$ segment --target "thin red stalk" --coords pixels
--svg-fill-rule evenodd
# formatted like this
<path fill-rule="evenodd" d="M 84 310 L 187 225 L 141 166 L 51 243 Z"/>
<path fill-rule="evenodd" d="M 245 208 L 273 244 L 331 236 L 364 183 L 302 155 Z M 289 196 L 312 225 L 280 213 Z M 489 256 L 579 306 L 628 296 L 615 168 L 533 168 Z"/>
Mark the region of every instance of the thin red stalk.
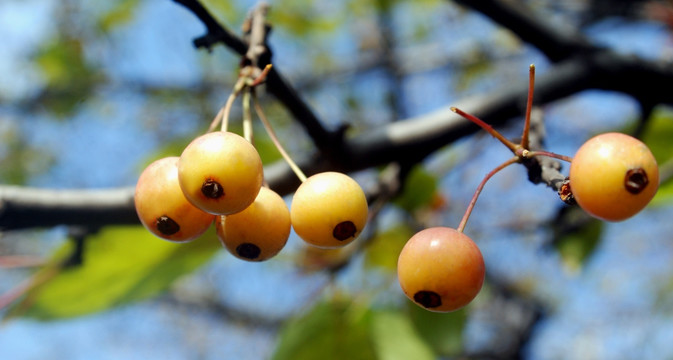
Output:
<path fill-rule="evenodd" d="M 459 109 L 455 107 L 449 108 L 454 112 L 468 120 L 476 124 L 486 131 L 491 135 L 497 139 L 507 147 L 513 152 L 516 152 L 518 145 L 512 142 L 506 138 L 491 126 L 480 119 Z"/>
<path fill-rule="evenodd" d="M 0 310 L 5 308 L 22 296 L 31 288 L 33 282 L 33 278 L 28 278 L 23 281 L 11 289 L 4 293 L 0 295 Z"/>
<path fill-rule="evenodd" d="M 530 151 L 526 153 L 525 157 L 527 158 L 531 158 L 537 156 L 544 156 L 553 158 L 568 162 L 572 162 L 572 157 L 541 150 L 537 150 L 535 151 Z"/>
<path fill-rule="evenodd" d="M 524 149 L 528 149 L 529 147 L 530 116 L 531 116 L 532 107 L 534 90 L 535 72 L 535 67 L 532 63 L 529 68 L 529 89 L 527 99 L 527 104 L 525 116 L 525 120 L 523 132 L 522 136 L 521 145 Z"/>
<path fill-rule="evenodd" d="M 478 198 L 486 183 L 490 178 L 503 169 L 510 165 L 515 163 L 519 161 L 519 157 L 515 156 L 506 161 L 495 168 L 488 173 L 483 179 L 477 188 L 470 202 L 462 219 L 457 228 L 457 231 L 463 232 L 469 218 Z"/>
<path fill-rule="evenodd" d="M 5 256 L 0 256 L 0 268 L 10 268 L 33 267 L 43 265 L 45 261 L 42 257 L 29 255 L 7 255 Z"/>

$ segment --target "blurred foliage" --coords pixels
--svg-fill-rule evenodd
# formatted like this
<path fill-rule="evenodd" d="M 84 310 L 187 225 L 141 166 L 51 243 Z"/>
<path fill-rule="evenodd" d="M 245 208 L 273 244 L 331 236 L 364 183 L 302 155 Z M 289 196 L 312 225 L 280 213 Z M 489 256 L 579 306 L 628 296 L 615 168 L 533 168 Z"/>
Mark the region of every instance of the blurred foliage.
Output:
<path fill-rule="evenodd" d="M 438 185 L 436 176 L 424 169 L 422 165 L 414 166 L 405 179 L 401 193 L 394 199 L 393 204 L 411 213 L 424 206 L 431 205 L 436 195 Z"/>
<path fill-rule="evenodd" d="M 304 315 L 288 321 L 280 333 L 276 350 L 273 357 L 274 360 L 337 359 L 376 359 L 373 341 L 369 335 L 369 328 L 371 321 L 371 310 L 361 304 L 344 299 L 334 299 L 320 302 Z"/>
<path fill-rule="evenodd" d="M 152 297 L 166 290 L 178 278 L 195 270 L 209 260 L 221 246 L 213 231 L 192 242 L 186 243 L 173 243 L 157 238 L 141 226 L 110 226 L 102 229 L 97 233 L 87 237 L 82 257 L 83 264 L 64 267 L 64 261 L 68 260 L 74 250 L 74 242 L 67 242 L 59 249 L 55 253 L 49 264 L 35 274 L 33 285 L 19 302 L 7 313 L 7 317 L 25 316 L 42 320 L 54 320 L 102 311 Z"/>
<path fill-rule="evenodd" d="M 568 214 L 565 219 L 560 221 L 571 224 L 567 229 L 559 231 L 553 243 L 567 269 L 573 272 L 580 270 L 582 266 L 586 261 L 594 252 L 600 242 L 605 222 L 589 217 L 577 209 L 574 209 L 565 213 Z M 581 224 L 578 226 L 571 225 L 573 224 Z"/>
<path fill-rule="evenodd" d="M 119 1 L 111 2 L 112 8 L 103 13 L 98 19 L 98 26 L 102 33 L 108 33 L 116 27 L 125 24 L 131 20 L 139 3 L 139 0 L 121 0 Z"/>
<path fill-rule="evenodd" d="M 47 84 L 41 96 L 41 104 L 46 107 L 55 115 L 64 117 L 71 114 L 75 110 L 76 106 L 92 94 L 94 86 L 101 80 L 102 75 L 97 68 L 87 62 L 84 53 L 82 39 L 61 35 L 44 44 L 35 54 L 35 61 L 42 71 Z"/>
<path fill-rule="evenodd" d="M 431 347 L 419 334 L 416 328 L 416 324 L 409 315 L 402 311 L 389 309 L 385 310 L 373 308 L 368 304 L 358 300 L 338 297 L 319 302 L 305 314 L 289 321 L 281 331 L 273 359 L 278 360 L 290 359 L 294 360 L 307 359 L 367 359 L 400 360 L 413 359 L 418 360 L 432 359 L 437 358 Z M 443 330 L 441 326 L 431 327 L 430 331 Z M 448 332 L 439 336 L 451 336 Z"/>
<path fill-rule="evenodd" d="M 27 184 L 29 179 L 46 171 L 55 160 L 54 155 L 42 149 L 35 147 L 25 147 L 25 140 L 22 135 L 18 133 L 18 129 L 11 127 L 0 130 L 0 170 L 0 182 L 3 183 L 17 185 L 23 185 Z"/>
<path fill-rule="evenodd" d="M 343 24 L 343 19 L 339 13 L 321 11 L 320 6 L 325 6 L 325 4 L 311 0 L 281 0 L 273 4 L 273 10 L 269 14 L 269 21 L 277 27 L 289 32 L 293 35 L 299 37 L 304 37 L 315 36 L 321 34 L 333 33 L 337 28 Z"/>
<path fill-rule="evenodd" d="M 381 268 L 389 272 L 395 272 L 397 267 L 397 259 L 402 249 L 408 240 L 414 233 L 409 225 L 402 223 L 394 226 L 382 232 L 376 234 L 365 249 L 365 265 L 369 267 L 374 267 Z"/>
<path fill-rule="evenodd" d="M 671 139 L 673 139 L 673 109 L 669 107 L 658 107 L 653 113 L 646 126 L 641 138 L 648 146 L 653 153 L 660 167 L 660 187 L 655 197 L 652 202 L 653 205 L 662 205 L 669 204 L 673 197 L 673 151 L 671 151 Z"/>
<path fill-rule="evenodd" d="M 407 305 L 408 310 L 407 313 L 420 337 L 432 348 L 435 353 L 444 356 L 454 356 L 460 353 L 463 349 L 463 335 L 464 327 L 467 321 L 468 312 L 465 308 L 449 313 L 438 313 L 427 311 L 408 300 Z"/>
<path fill-rule="evenodd" d="M 479 51 L 475 51 L 470 54 L 471 60 L 463 64 L 457 73 L 458 75 L 455 81 L 455 90 L 460 91 L 468 90 L 472 86 L 474 82 L 485 78 L 493 71 L 495 71 L 495 67 L 493 63 L 486 54 L 484 54 Z"/>
<path fill-rule="evenodd" d="M 200 2 L 215 15 L 216 13 L 216 18 L 221 21 L 233 31 L 238 32 L 240 29 L 232 27 L 235 23 L 237 26 L 241 24 L 246 13 L 246 10 L 238 7 L 240 2 L 229 0 L 204 0 Z"/>

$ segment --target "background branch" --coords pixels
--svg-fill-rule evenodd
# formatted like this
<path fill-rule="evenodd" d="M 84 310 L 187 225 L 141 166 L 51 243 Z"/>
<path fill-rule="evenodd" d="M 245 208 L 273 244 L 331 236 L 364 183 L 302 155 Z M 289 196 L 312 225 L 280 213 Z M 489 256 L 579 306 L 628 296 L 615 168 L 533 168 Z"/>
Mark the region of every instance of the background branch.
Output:
<path fill-rule="evenodd" d="M 425 115 L 396 122 L 372 129 L 358 136 L 341 140 L 341 133 L 327 131 L 304 102 L 274 67 L 269 75 L 267 87 L 304 126 L 318 148 L 316 153 L 297 158 L 298 165 L 309 175 L 326 170 L 353 172 L 393 162 L 412 163 L 421 160 L 433 152 L 479 130 L 477 126 L 450 111 L 449 106 Z M 667 65 L 617 53 L 596 47 L 596 51 L 589 51 L 580 56 L 568 57 L 537 77 L 535 105 L 545 104 L 590 89 L 601 89 L 625 93 L 637 99 L 648 98 L 654 104 L 673 104 L 673 93 L 658 90 L 653 84 L 673 83 L 673 68 Z M 0 185 L 0 228 L 7 229 L 54 226 L 60 224 L 98 226 L 112 224 L 138 223 L 133 204 L 133 187 L 104 190 L 52 190 Z M 477 116 L 496 127 L 524 114 L 527 91 L 527 80 L 501 91 L 449 104 Z M 175 0 L 197 14 L 211 34 L 243 56 L 248 49 L 242 40 L 230 36 L 196 0 Z M 281 194 L 290 194 L 298 185 L 298 181 L 284 161 L 265 166 L 265 175 L 271 187 Z M 554 34 L 551 29 L 541 29 L 537 34 L 554 46 L 569 39 Z M 555 179 L 559 174 L 552 174 L 554 167 L 543 167 L 541 178 Z M 328 153 L 322 150 L 336 144 L 335 135 L 339 140 L 340 147 L 332 147 Z M 531 22 L 526 26 L 533 26 L 540 23 Z"/>

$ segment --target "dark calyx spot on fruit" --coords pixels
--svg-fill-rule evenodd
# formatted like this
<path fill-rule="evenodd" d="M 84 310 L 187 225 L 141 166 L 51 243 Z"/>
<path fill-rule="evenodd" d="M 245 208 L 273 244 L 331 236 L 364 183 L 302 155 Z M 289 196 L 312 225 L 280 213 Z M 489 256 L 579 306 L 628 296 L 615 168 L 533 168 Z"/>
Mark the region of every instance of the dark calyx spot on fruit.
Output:
<path fill-rule="evenodd" d="M 649 182 L 647 174 L 642 168 L 628 170 L 625 177 L 624 184 L 627 191 L 633 194 L 638 194 L 644 190 L 647 186 Z"/>
<path fill-rule="evenodd" d="M 217 182 L 209 178 L 203 184 L 201 190 L 204 195 L 209 198 L 216 199 L 220 198 L 220 197 L 224 196 L 224 191 L 221 185 Z"/>
<path fill-rule="evenodd" d="M 260 248 L 258 246 L 251 243 L 242 243 L 236 247 L 236 253 L 240 256 L 247 259 L 253 260 L 258 258 L 261 252 Z"/>
<path fill-rule="evenodd" d="M 441 298 L 438 294 L 432 291 L 418 291 L 414 296 L 414 300 L 421 305 L 426 308 L 433 308 L 441 306 L 442 303 Z"/>
<path fill-rule="evenodd" d="M 343 241 L 348 239 L 354 237 L 357 231 L 356 227 L 353 222 L 349 221 L 345 221 L 336 225 L 333 230 L 333 237 L 338 240 Z"/>
<path fill-rule="evenodd" d="M 156 221 L 156 226 L 159 231 L 163 234 L 169 236 L 167 235 L 172 235 L 176 233 L 180 230 L 179 224 L 169 217 L 165 215 L 157 218 Z"/>

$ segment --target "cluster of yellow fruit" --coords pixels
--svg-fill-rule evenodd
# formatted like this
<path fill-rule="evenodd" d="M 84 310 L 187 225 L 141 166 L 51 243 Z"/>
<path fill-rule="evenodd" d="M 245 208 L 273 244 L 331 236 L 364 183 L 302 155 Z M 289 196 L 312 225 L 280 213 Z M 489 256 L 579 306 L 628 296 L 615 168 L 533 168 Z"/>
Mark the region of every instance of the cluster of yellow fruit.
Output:
<path fill-rule="evenodd" d="M 332 248 L 343 246 L 354 240 L 366 225 L 368 212 L 367 201 L 363 191 L 357 182 L 345 174 L 334 172 L 320 173 L 307 178 L 295 192 L 290 211 L 281 196 L 264 185 L 263 164 L 255 146 L 240 135 L 225 131 L 216 131 L 197 137 L 186 147 L 180 157 L 169 157 L 156 160 L 142 172 L 137 183 L 134 200 L 137 213 L 142 223 L 150 232 L 163 239 L 175 242 L 187 242 L 198 238 L 215 222 L 217 236 L 225 247 L 236 257 L 250 261 L 262 261 L 277 255 L 285 245 L 293 228 L 300 238 L 314 246 Z"/>
<path fill-rule="evenodd" d="M 507 166 L 535 156 L 548 156 L 571 162 L 568 179 L 569 194 L 584 211 L 599 219 L 610 221 L 622 221 L 638 213 L 652 200 L 659 186 L 659 172 L 656 160 L 649 148 L 641 141 L 631 136 L 619 133 L 604 133 L 591 138 L 581 146 L 573 158 L 544 151 L 529 151 L 527 142 L 529 128 L 534 74 L 534 66 L 531 65 L 529 99 L 521 144 L 514 144 L 481 120 L 456 108 L 451 108 L 454 112 L 475 123 L 497 138 L 515 154 L 513 158 L 500 165 L 487 175 L 479 186 L 458 228 L 435 227 L 422 230 L 411 237 L 405 245 L 398 258 L 398 279 L 405 295 L 416 304 L 430 311 L 441 312 L 455 311 L 469 304 L 481 290 L 485 276 L 485 266 L 480 248 L 462 231 L 484 183 L 493 175 Z"/>

